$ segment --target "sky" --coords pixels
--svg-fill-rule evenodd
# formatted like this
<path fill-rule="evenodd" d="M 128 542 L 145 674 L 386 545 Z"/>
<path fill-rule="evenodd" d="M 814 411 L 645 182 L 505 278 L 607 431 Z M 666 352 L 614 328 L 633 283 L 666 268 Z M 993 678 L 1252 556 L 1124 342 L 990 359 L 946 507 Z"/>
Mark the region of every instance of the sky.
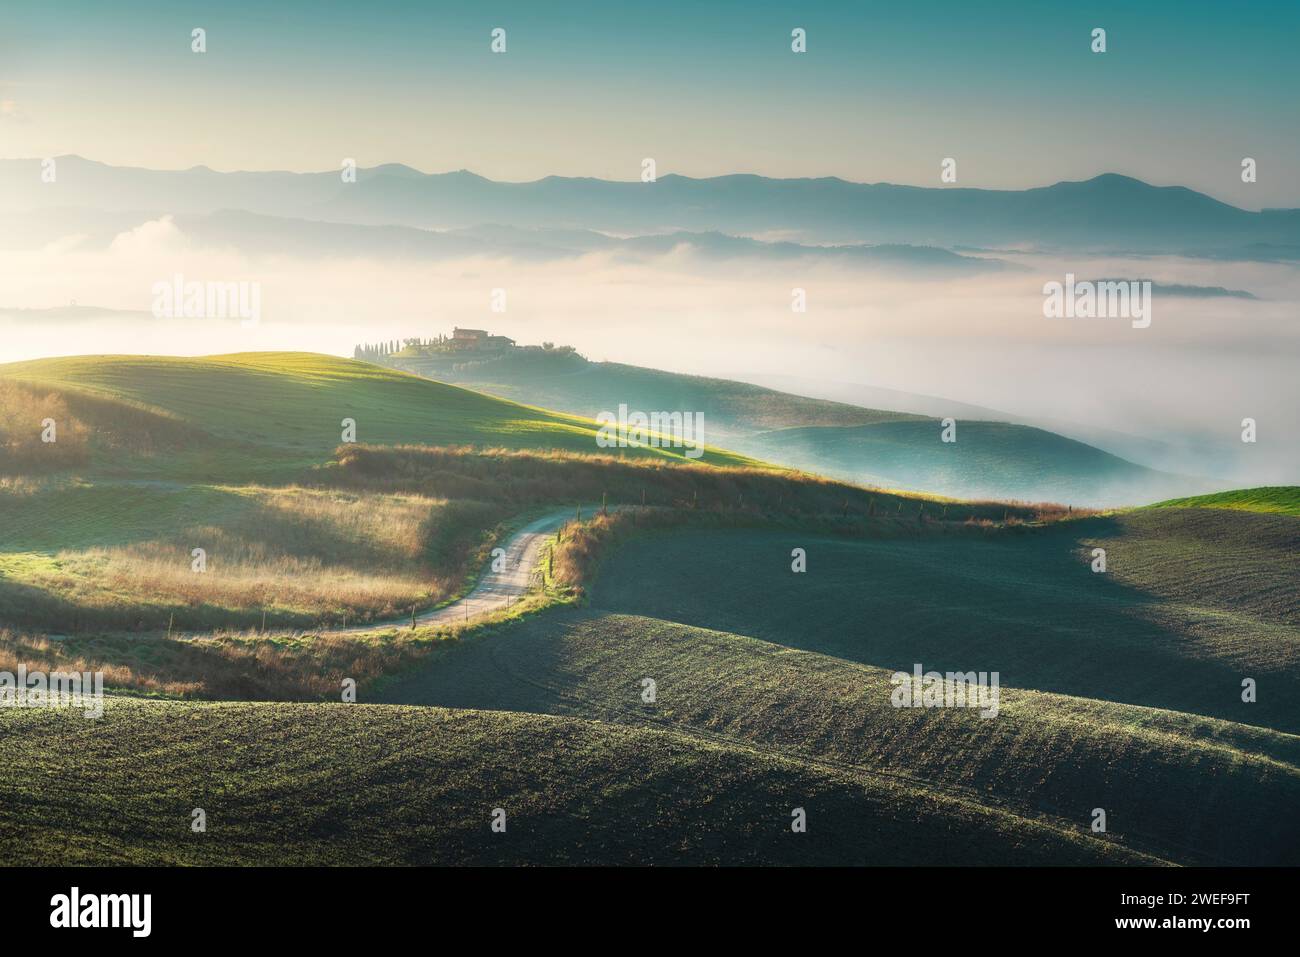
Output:
<path fill-rule="evenodd" d="M 700 177 L 741 172 L 939 187 L 942 160 L 957 160 L 957 187 L 1027 188 L 1114 171 L 1160 185 L 1183 185 L 1245 208 L 1300 207 L 1300 72 L 1294 64 L 1300 2 L 980 3 L 557 3 L 120 2 L 4 0 L 0 15 L 0 159 L 79 155 L 111 165 L 174 169 L 333 171 L 348 157 L 364 168 L 398 162 L 433 173 L 462 169 L 514 182 L 555 175 L 637 180 L 648 156 L 658 171 Z M 683 249 L 632 264 L 602 253 L 544 265 L 498 258 L 407 263 L 355 249 L 316 259 L 201 242 L 160 210 L 146 212 L 105 246 L 89 240 L 94 215 L 53 242 L 22 237 L 0 249 L 0 360 L 118 351 L 186 355 L 296 348 L 350 355 L 354 343 L 447 333 L 454 325 L 485 327 L 527 343 L 569 343 L 591 358 L 732 378 L 797 375 L 809 384 L 867 384 L 1172 442 L 1206 438 L 1235 444 L 1244 415 L 1266 421 L 1279 455 L 1253 466 L 1253 485 L 1294 480 L 1300 469 L 1297 429 L 1300 277 L 1294 264 L 1151 258 L 1094 261 L 1026 252 L 1005 275 L 938 281 L 872 276 L 845 265 L 791 270 L 745 260 L 723 265 Z M 1042 314 L 1042 283 L 1071 272 L 1247 290 L 1258 298 L 1162 299 L 1153 326 L 1047 323 Z M 154 282 L 178 274 L 208 280 L 254 280 L 262 290 L 266 321 L 257 325 L 148 318 Z M 63 320 L 38 313 L 70 304 L 142 312 L 146 318 Z M 490 287 L 510 288 L 509 314 L 488 312 Z M 808 287 L 808 314 L 791 313 L 792 287 Z M 1257 160 L 1258 182 L 1242 183 L 1241 158 Z M 807 54 L 790 51 L 790 31 L 807 30 Z M 190 52 L 193 28 L 206 29 L 207 53 Z M 1090 52 L 1095 27 L 1106 29 L 1107 53 Z M 491 30 L 506 30 L 506 53 L 491 53 Z"/>
<path fill-rule="evenodd" d="M 609 3 L 187 2 L 6 2 L 0 40 L 0 157 L 79 155 L 111 164 L 169 168 L 325 170 L 351 156 L 363 167 L 398 161 L 428 171 L 468 169 L 497 180 L 530 180 L 553 174 L 636 180 L 644 157 L 654 157 L 659 172 L 703 176 L 746 171 L 779 177 L 837 176 L 854 181 L 938 185 L 941 160 L 955 158 L 959 186 L 1022 188 L 1116 171 L 1162 185 L 1185 185 L 1246 208 L 1300 206 L 1300 73 L 1294 63 L 1300 4 L 1279 2 L 1015 3 Z M 1241 183 L 1241 158 L 1257 160 L 1258 182 Z M 192 28 L 207 30 L 207 53 L 190 52 Z M 807 30 L 807 53 L 790 52 L 793 28 Z M 490 31 L 506 29 L 506 53 L 490 52 Z M 1094 27 L 1107 30 L 1104 55 L 1089 49 Z"/>

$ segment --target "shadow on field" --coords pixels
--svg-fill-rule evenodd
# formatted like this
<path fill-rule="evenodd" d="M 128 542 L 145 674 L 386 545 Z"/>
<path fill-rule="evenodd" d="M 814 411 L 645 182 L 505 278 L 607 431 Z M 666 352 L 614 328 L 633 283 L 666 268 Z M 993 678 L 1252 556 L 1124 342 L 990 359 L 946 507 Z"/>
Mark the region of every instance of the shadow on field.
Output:
<path fill-rule="evenodd" d="M 1290 577 L 1272 552 L 1219 548 L 1197 533 L 1170 541 L 1157 541 L 1143 524 L 1104 516 L 1079 522 L 979 536 L 935 536 L 887 540 L 852 540 L 773 532 L 719 532 L 648 536 L 609 557 L 593 590 L 592 607 L 746 635 L 892 670 L 999 671 L 1004 685 L 1203 714 L 1293 732 L 1300 731 L 1300 686 L 1295 665 L 1299 634 L 1276 614 L 1223 584 L 1223 575 L 1254 580 L 1257 591 L 1265 578 Z M 1253 677 L 1270 692 L 1253 705 L 1241 701 L 1243 677 Z M 1092 572 L 1092 547 L 1107 548 L 1107 572 Z M 794 548 L 806 550 L 807 571 L 791 571 Z"/>
<path fill-rule="evenodd" d="M 1186 715 L 1007 689 L 996 721 L 962 709 L 894 709 L 887 671 L 831 657 L 797 651 L 738 635 L 591 609 L 567 609 L 547 613 L 439 650 L 428 664 L 382 691 L 380 701 L 499 712 L 528 712 L 676 729 L 713 743 L 750 748 L 852 775 L 955 796 L 1078 833 L 1086 833 L 1093 807 L 1104 807 L 1111 817 L 1108 833 L 1132 848 L 1181 864 L 1293 864 L 1300 859 L 1300 831 L 1291 810 L 1300 797 L 1300 738 Z M 988 863 L 1019 863 L 1010 847 Z M 656 700 L 644 700 L 646 678 L 655 681 Z"/>

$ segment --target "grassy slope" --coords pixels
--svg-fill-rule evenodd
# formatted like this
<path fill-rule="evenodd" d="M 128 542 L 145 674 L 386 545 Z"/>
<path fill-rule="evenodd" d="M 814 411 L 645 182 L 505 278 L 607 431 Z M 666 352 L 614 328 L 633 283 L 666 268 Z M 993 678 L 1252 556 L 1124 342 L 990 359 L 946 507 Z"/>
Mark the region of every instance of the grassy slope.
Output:
<path fill-rule="evenodd" d="M 0 376 L 62 393 L 77 412 L 76 397 L 82 393 L 155 410 L 202 433 L 193 444 L 206 448 L 155 459 L 155 467 L 164 472 L 189 465 L 191 471 L 201 467 L 227 481 L 264 467 L 306 465 L 319 462 L 340 444 L 342 418 L 356 420 L 358 441 L 382 444 L 469 445 L 596 452 L 596 424 L 589 420 L 523 405 L 357 361 L 306 353 L 244 353 L 200 358 L 101 356 L 38 360 L 0 365 Z M 710 449 L 702 459 L 719 463 L 754 464 L 749 459 Z M 674 450 L 642 449 L 628 453 L 680 458 Z M 210 447 L 214 438 L 225 444 L 222 457 L 214 461 Z"/>
<path fill-rule="evenodd" d="M 1296 518 L 1207 510 L 1153 510 L 1072 522 L 1017 534 L 854 541 L 784 533 L 751 532 L 661 535 L 618 552 L 602 568 L 596 601 L 601 608 L 747 635 L 891 669 L 910 670 L 915 661 L 940 670 L 998 670 L 1004 685 L 1169 709 L 1300 733 L 1300 527 Z M 1241 702 L 1241 679 L 1250 676 L 1266 691 L 1254 705 Z M 808 573 L 790 573 L 790 551 L 796 546 L 808 549 Z M 1090 569 L 1091 548 L 1107 549 L 1108 572 L 1095 575 Z M 726 587 L 701 587 L 725 574 Z"/>
<path fill-rule="evenodd" d="M 1093 805 L 1110 809 L 1113 833 L 1168 860 L 1295 860 L 1297 687 L 1296 524 L 1291 518 L 1190 509 L 1150 511 L 988 541 L 938 537 L 862 542 L 777 532 L 674 533 L 624 549 L 605 568 L 592 613 L 548 617 L 454 652 L 490 681 L 415 686 L 410 701 L 487 694 L 469 705 L 565 712 L 570 719 L 321 706 L 118 705 L 101 724 L 51 713 L 0 713 L 1 767 L 0 834 L 32 836 L 46 819 L 56 823 L 24 852 L 67 845 L 92 821 L 85 859 L 152 861 L 571 861 L 1002 862 L 1119 860 L 1120 849 L 1081 833 Z M 275 467 L 320 460 L 336 443 L 338 417 L 357 417 L 362 441 L 408 441 L 413 422 L 452 442 L 519 447 L 591 436 L 591 425 L 354 363 L 309 356 L 237 356 L 89 368 L 35 377 L 72 395 L 77 388 L 158 408 L 196 432 L 206 468 Z M 919 660 L 928 668 L 1001 669 L 1005 685 L 1089 696 L 1006 691 L 1004 715 L 989 724 L 968 713 L 885 711 L 878 706 L 887 670 Z M 48 515 L 53 533 L 95 537 L 95 522 L 145 536 L 150 506 L 105 501 L 94 509 Z M 516 799 L 520 798 L 528 846 L 492 844 L 484 810 Z M 788 811 L 812 803 L 837 824 L 816 841 L 791 853 Z M 231 830 L 204 845 L 187 829 L 190 806 L 217 807 Z M 659 722 L 671 735 L 574 721 L 573 716 Z M 637 715 L 640 677 L 660 680 L 660 711 Z M 1087 549 L 1100 542 L 1111 553 L 1108 576 L 1087 572 Z M 1241 674 L 1260 679 L 1260 704 L 1239 703 Z M 789 549 L 809 548 L 810 574 L 789 574 Z M 11 523 L 29 547 L 44 523 Z M 133 754 L 150 752 L 156 772 L 142 777 Z M 437 394 L 446 422 L 419 405 Z M 1107 701 L 1156 705 L 1185 713 L 1155 712 Z M 340 411 L 345 392 L 367 411 Z M 192 515 L 184 500 L 163 524 Z"/>
<path fill-rule="evenodd" d="M 464 574 L 460 564 L 477 551 L 487 531 L 510 514 L 504 506 L 465 505 L 414 495 L 255 486 L 63 482 L 31 494 L 0 494 L 0 619 L 4 624 L 66 633 L 78 627 L 164 630 L 173 614 L 178 632 L 260 625 L 263 613 L 270 627 L 312 627 L 324 617 L 362 621 L 369 617 L 390 617 L 444 598 Z M 203 575 L 192 573 L 190 548 L 205 548 L 209 566 Z"/>
<path fill-rule="evenodd" d="M 521 477 L 522 459 L 488 455 L 465 481 L 447 482 L 454 470 L 438 463 L 426 496 L 492 502 L 484 529 L 539 501 L 599 500 L 608 492 L 635 502 L 649 486 L 670 483 L 688 504 L 697 490 L 702 508 L 756 502 L 758 486 L 773 487 L 772 501 L 794 496 L 787 473 L 759 466 L 732 486 L 710 466 L 758 464 L 715 449 L 695 464 L 668 450 L 630 449 L 621 463 L 594 458 L 581 487 L 571 480 L 587 460 L 555 458 L 554 450 L 596 453 L 594 424 L 361 362 L 287 352 L 188 359 L 110 356 L 42 360 L 0 366 L 0 381 L 19 382 L 33 390 L 11 417 L 38 422 L 44 417 L 43 389 L 58 394 L 59 416 L 82 416 L 93 448 L 76 481 L 47 481 L 26 489 L 0 485 L 0 621 L 25 628 L 69 634 L 95 628 L 158 631 L 173 621 L 180 632 L 261 625 L 314 628 L 319 622 L 387 617 L 443 599 L 467 569 L 448 567 L 439 503 L 427 501 L 420 517 L 384 487 L 326 494 L 295 492 L 296 504 L 286 507 L 286 495 L 264 486 L 302 479 L 325 484 L 346 480 L 343 468 L 317 468 L 336 452 L 341 418 L 355 418 L 362 442 L 422 442 L 541 450 L 533 478 Z M 398 512 L 402 523 L 429 526 L 422 550 L 381 550 L 382 530 L 361 528 L 356 514 L 378 520 Z M 355 443 L 343 455 L 419 459 L 421 448 L 388 453 Z M 660 466 L 615 488 L 603 482 L 604 470 L 637 473 L 637 462 Z M 206 575 L 191 574 L 189 552 L 194 546 L 208 549 L 210 564 Z M 28 443 L 30 457 L 66 448 L 71 433 L 65 421 L 59 444 Z M 385 479 L 429 472 L 390 467 L 386 458 L 378 468 Z M 828 485 L 819 509 L 839 508 L 841 493 Z M 462 534 L 449 553 L 462 561 L 474 543 Z M 868 494 L 852 488 L 841 497 L 856 500 Z"/>
<path fill-rule="evenodd" d="M 1082 443 L 1040 429 L 1000 422 L 960 422 L 958 443 L 940 444 L 938 419 L 797 396 L 736 381 L 678 374 L 617 363 L 594 363 L 522 354 L 451 372 L 451 360 L 405 360 L 405 366 L 435 378 L 449 376 L 494 394 L 536 401 L 548 407 L 588 416 L 626 402 L 630 408 L 703 411 L 707 434 L 720 436 L 728 447 L 771 461 L 845 479 L 961 496 L 1088 502 L 1149 501 L 1148 482 L 1158 489 L 1175 480 Z M 1167 487 L 1185 490 L 1185 481 Z"/>
<path fill-rule="evenodd" d="M 883 422 L 864 426 L 791 428 L 760 434 L 734 443 L 754 455 L 835 476 L 886 485 L 943 490 L 959 497 L 985 497 L 1082 502 L 1111 502 L 1142 499 L 1148 486 L 1172 479 L 1080 442 L 1037 428 L 997 422 L 958 422 L 956 443 L 941 443 L 939 421 L 931 420 Z"/>
<path fill-rule="evenodd" d="M 637 410 L 691 410 L 704 412 L 706 428 L 726 437 L 795 426 L 850 426 L 886 421 L 907 421 L 921 417 L 799 396 L 732 380 L 682 374 L 612 362 L 588 362 L 579 358 L 515 353 L 484 364 L 464 366 L 466 357 L 398 359 L 402 366 L 434 379 L 460 381 L 493 394 L 585 415 L 616 409 L 620 401 Z"/>
<path fill-rule="evenodd" d="M 542 712 L 675 729 L 710 742 L 724 742 L 875 780 L 887 780 L 1005 810 L 1056 829 L 1085 833 L 1094 807 L 1106 807 L 1110 834 L 1164 859 L 1184 863 L 1300 863 L 1300 825 L 1289 811 L 1300 799 L 1300 737 L 1219 720 L 1038 692 L 1004 690 L 996 719 L 957 709 L 893 709 L 889 671 L 747 637 L 591 608 L 524 622 L 482 639 L 446 649 L 432 666 L 385 690 L 384 699 L 460 707 Z M 646 676 L 656 680 L 656 703 L 646 705 L 639 696 Z"/>
<path fill-rule="evenodd" d="M 709 740 L 738 742 L 822 765 L 899 777 L 1052 822 L 1084 827 L 1094 806 L 1107 808 L 1112 833 L 1169 860 L 1190 863 L 1300 863 L 1300 833 L 1288 808 L 1300 801 L 1300 719 L 1297 524 L 1292 518 L 1185 511 L 1139 512 L 981 540 L 947 536 L 861 541 L 756 531 L 677 531 L 632 542 L 606 560 L 586 611 L 540 618 L 446 652 L 428 668 L 386 689 L 385 699 L 463 707 L 519 709 L 670 726 Z M 898 710 L 889 703 L 889 673 L 920 661 L 927 670 L 1000 670 L 1003 712 L 992 720 L 959 710 Z M 1240 701 L 1240 677 L 1252 675 L 1267 692 L 1256 705 Z M 1110 571 L 1094 577 L 1086 563 L 1093 543 L 1107 547 Z M 806 547 L 810 570 L 803 576 L 789 572 L 790 548 Z M 657 705 L 640 702 L 641 679 L 657 681 Z"/>
<path fill-rule="evenodd" d="M 423 515 L 406 514 L 403 524 L 427 527 L 429 533 L 396 561 L 375 551 L 383 530 L 362 528 L 347 512 L 383 515 L 414 510 L 386 494 L 334 495 L 331 503 L 303 492 L 287 507 L 284 494 L 239 486 L 247 482 L 329 481 L 324 465 L 341 442 L 341 419 L 355 419 L 359 441 L 598 453 L 595 422 L 526 406 L 361 362 L 305 353 L 250 353 L 197 359 L 132 356 L 58 358 L 0 365 L 0 383 L 21 383 L 27 397 L 0 407 L 0 472 L 36 469 L 43 454 L 59 454 L 65 466 L 73 439 L 90 444 L 73 471 L 80 479 L 0 483 L 0 623 L 63 632 L 86 627 L 165 629 L 173 611 L 182 630 L 261 624 L 310 626 L 322 619 L 385 617 L 443 599 L 468 569 L 454 567 L 502 517 L 505 507 L 493 507 L 474 535 L 447 541 L 446 528 L 466 523 L 441 521 L 438 503 L 426 502 Z M 667 463 L 689 462 L 672 449 L 627 449 L 626 456 Z M 16 430 L 25 438 L 23 467 L 3 459 L 4 437 Z M 61 419 L 60 443 L 44 444 L 32 439 L 48 413 Z M 212 564 L 204 577 L 189 573 L 189 550 L 206 547 Z M 752 466 L 754 461 L 711 448 L 699 462 Z"/>
<path fill-rule="evenodd" d="M 918 492 L 901 493 L 854 485 L 806 473 L 771 468 L 700 465 L 660 459 L 623 459 L 618 457 L 499 450 L 473 451 L 419 447 L 374 447 L 358 444 L 341 448 L 328 472 L 318 473 L 338 487 L 410 491 L 439 496 L 519 503 L 536 502 L 558 503 L 607 500 L 610 505 L 668 506 L 713 511 L 747 510 L 770 515 L 861 518 L 870 515 L 898 517 L 915 523 L 923 506 L 929 519 L 1001 521 L 1009 516 L 1024 521 L 1045 520 L 1067 514 L 1065 507 L 1019 506 L 994 501 L 966 502 Z"/>
<path fill-rule="evenodd" d="M 1300 486 L 1274 486 L 1233 490 L 1217 493 L 1176 499 L 1155 503 L 1151 508 L 1208 508 L 1241 510 L 1268 513 L 1280 513 L 1300 517 Z"/>
<path fill-rule="evenodd" d="M 9 711 L 0 722 L 0 852 L 10 864 L 86 863 L 183 864 L 299 863 L 478 864 L 658 863 L 913 864 L 1013 859 L 1026 863 L 1124 863 L 1142 859 L 1114 843 L 1033 824 L 942 795 L 925 796 L 893 782 L 862 782 L 854 775 L 667 732 L 545 716 L 355 705 L 147 704 L 112 703 L 100 721 L 87 721 L 77 712 Z M 791 808 L 804 807 L 810 817 L 806 835 L 790 832 Z M 500 806 L 508 814 L 505 834 L 490 831 L 491 812 Z M 199 806 L 207 813 L 206 833 L 191 832 L 191 812 Z"/>

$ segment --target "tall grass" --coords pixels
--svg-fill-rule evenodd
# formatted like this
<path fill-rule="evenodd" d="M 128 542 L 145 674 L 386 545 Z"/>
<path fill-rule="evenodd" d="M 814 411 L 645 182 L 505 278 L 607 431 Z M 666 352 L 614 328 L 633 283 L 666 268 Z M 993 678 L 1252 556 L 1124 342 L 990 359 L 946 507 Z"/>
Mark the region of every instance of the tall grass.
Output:
<path fill-rule="evenodd" d="M 0 670 L 15 672 L 20 664 L 30 670 L 103 672 L 106 691 L 194 699 L 269 700 L 274 701 L 341 700 L 344 679 L 352 679 L 363 692 L 379 677 L 412 664 L 427 654 L 432 644 L 428 634 L 415 641 L 405 636 L 282 636 L 270 638 L 253 633 L 223 635 L 200 639 L 169 639 L 134 637 L 79 637 L 56 640 L 25 635 L 9 629 L 0 629 Z"/>
<path fill-rule="evenodd" d="M 25 386 L 0 378 L 0 474 L 55 471 L 85 464 L 89 459 L 89 431 L 83 421 L 73 415 L 63 397 L 54 392 Z M 52 420 L 54 441 L 43 441 L 46 424 Z"/>
<path fill-rule="evenodd" d="M 172 524 L 175 505 L 150 529 L 122 531 L 123 542 L 52 551 L 0 554 L 0 611 L 7 622 L 64 633 L 100 629 L 201 631 L 262 626 L 306 628 L 393 618 L 453 596 L 483 559 L 507 510 L 491 503 L 450 502 L 416 494 L 248 486 L 165 492 L 192 504 L 190 517 Z M 113 535 L 111 517 L 85 515 L 85 520 L 101 535 Z M 206 551 L 206 571 L 194 571 L 192 549 Z M 25 512 L 41 507 L 39 495 L 19 506 Z M 83 499 L 111 507 L 113 496 L 107 496 Z M 68 501 L 48 506 L 66 511 Z"/>
<path fill-rule="evenodd" d="M 334 463 L 315 474 L 322 484 L 388 491 L 406 491 L 446 498 L 524 504 L 606 501 L 609 505 L 643 505 L 718 512 L 743 511 L 799 517 L 838 515 L 845 518 L 893 515 L 951 521 L 982 520 L 1001 522 L 1012 516 L 1024 521 L 1047 521 L 1069 516 L 1067 507 L 1043 503 L 968 502 L 860 486 L 799 472 L 757 467 L 707 465 L 557 451 L 547 452 L 451 447 L 345 445 L 336 450 Z"/>
<path fill-rule="evenodd" d="M 104 665 L 114 687 L 179 696 L 330 700 L 345 676 L 364 684 L 409 667 L 461 626 L 336 637 L 312 634 L 328 627 L 394 618 L 456 595 L 485 560 L 508 518 L 536 505 L 605 501 L 612 511 L 568 527 L 546 565 L 548 589 L 515 606 L 515 615 L 582 595 L 606 554 L 629 534 L 686 524 L 725 527 L 773 525 L 855 535 L 984 534 L 1012 523 L 1054 520 L 1070 513 L 1052 506 L 956 502 L 851 485 L 804 474 L 759 468 L 706 466 L 568 453 L 348 445 L 338 450 L 336 462 L 313 473 L 311 486 L 159 486 L 25 478 L 6 481 L 1 502 L 21 545 L 0 555 L 0 622 L 69 636 L 52 644 L 10 633 L 0 644 L 10 661 L 51 666 L 65 658 Z M 191 548 L 206 549 L 207 571 L 193 572 Z M 43 550 L 43 540 L 81 545 Z"/>

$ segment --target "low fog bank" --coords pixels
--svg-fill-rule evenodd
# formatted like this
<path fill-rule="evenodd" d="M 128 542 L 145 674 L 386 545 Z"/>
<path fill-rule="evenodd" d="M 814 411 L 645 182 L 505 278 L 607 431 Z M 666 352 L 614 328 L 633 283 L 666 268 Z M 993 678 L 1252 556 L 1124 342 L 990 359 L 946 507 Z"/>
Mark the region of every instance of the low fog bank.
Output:
<path fill-rule="evenodd" d="M 600 251 L 546 264 L 485 255 L 433 262 L 385 260 L 363 254 L 308 259 L 200 244 L 167 217 L 120 232 L 104 247 L 70 234 L 36 249 L 0 251 L 0 361 L 73 354 L 134 353 L 194 355 L 261 350 L 305 350 L 351 356 L 354 344 L 449 333 L 454 325 L 486 328 L 525 343 L 569 343 L 589 357 L 697 374 L 741 378 L 809 395 L 876 406 L 891 389 L 896 408 L 940 416 L 949 402 L 957 419 L 982 413 L 1049 428 L 1153 468 L 1236 484 L 1300 484 L 1298 314 L 1300 271 L 1295 265 L 1153 258 L 1002 256 L 1021 269 L 959 278 L 937 278 L 821 260 L 718 259 L 684 244 L 634 262 Z M 1243 289 L 1257 299 L 1154 293 L 1148 328 L 1136 328 L 1126 319 L 1048 319 L 1043 315 L 1043 285 L 1066 277 L 1149 278 L 1160 284 Z M 258 283 L 261 313 L 255 325 L 232 318 L 153 318 L 155 283 L 184 281 Z M 1239 441 L 1244 418 L 1257 421 L 1258 442 Z M 494 290 L 504 291 L 504 311 L 494 311 Z M 125 311 L 94 315 L 86 306 Z"/>

